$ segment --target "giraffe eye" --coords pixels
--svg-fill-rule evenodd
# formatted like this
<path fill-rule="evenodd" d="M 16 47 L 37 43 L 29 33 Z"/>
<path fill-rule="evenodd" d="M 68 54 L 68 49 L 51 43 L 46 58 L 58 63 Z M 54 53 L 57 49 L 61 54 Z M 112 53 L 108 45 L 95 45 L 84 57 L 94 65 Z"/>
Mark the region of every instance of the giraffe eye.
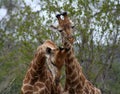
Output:
<path fill-rule="evenodd" d="M 64 30 L 59 30 L 57 31 L 62 32 Z"/>
<path fill-rule="evenodd" d="M 47 53 L 50 54 L 51 54 L 51 48 L 47 47 L 46 50 Z"/>
<path fill-rule="evenodd" d="M 73 26 L 75 25 L 71 26 L 72 30 L 75 26 Z"/>
<path fill-rule="evenodd" d="M 73 23 L 70 19 L 71 27 L 72 28 L 76 27 L 75 26 L 74 21 Z"/>
<path fill-rule="evenodd" d="M 59 33 L 60 32 L 64 31 L 63 30 L 63 29 L 60 25 L 58 28 Z"/>

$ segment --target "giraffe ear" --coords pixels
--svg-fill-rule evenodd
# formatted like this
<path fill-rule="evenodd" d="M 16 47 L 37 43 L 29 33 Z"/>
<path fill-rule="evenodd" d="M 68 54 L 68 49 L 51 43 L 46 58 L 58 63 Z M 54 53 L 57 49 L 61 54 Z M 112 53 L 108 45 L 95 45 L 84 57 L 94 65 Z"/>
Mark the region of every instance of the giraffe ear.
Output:
<path fill-rule="evenodd" d="M 47 47 L 46 49 L 46 53 L 49 54 L 51 54 L 51 50 L 52 52 L 51 48 Z"/>

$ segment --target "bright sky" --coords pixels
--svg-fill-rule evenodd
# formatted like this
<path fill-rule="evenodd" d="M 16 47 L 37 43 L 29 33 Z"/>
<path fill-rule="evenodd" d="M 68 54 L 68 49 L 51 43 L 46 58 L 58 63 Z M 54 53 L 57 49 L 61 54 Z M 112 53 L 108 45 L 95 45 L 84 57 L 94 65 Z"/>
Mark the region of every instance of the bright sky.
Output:
<path fill-rule="evenodd" d="M 34 10 L 32 11 L 36 11 L 40 9 L 40 6 L 37 5 L 38 0 L 34 0 L 33 2 L 30 0 L 25 0 L 26 4 L 32 6 L 30 7 Z M 3 17 L 7 14 L 7 10 L 3 7 L 1 8 L 0 9 L 0 19 L 1 21 Z"/>
<path fill-rule="evenodd" d="M 1 8 L 0 11 L 0 20 L 6 15 L 7 11 L 5 8 Z"/>
<path fill-rule="evenodd" d="M 40 10 L 40 6 L 39 2 L 40 4 L 39 0 L 25 0 L 26 4 L 29 5 L 30 5 L 30 6 L 33 10 L 34 11 Z M 0 22 L 2 19 L 3 18 L 6 16 L 7 12 L 7 10 L 3 7 L 1 7 L 0 10 Z M 99 11 L 97 10 L 93 7 L 90 8 L 94 10 L 93 12 L 95 12 L 95 13 Z M 100 37 L 96 35 L 99 35 L 97 31 L 97 34 L 95 34 L 96 37 L 94 38 L 98 38 Z M 97 27 L 94 28 L 98 29 L 97 28 L 100 30 L 100 26 L 99 28 Z M 100 6 L 102 3 L 103 2 L 100 2 Z M 100 39 L 96 39 L 94 40 L 98 40 Z M 42 15 L 44 14 L 43 12 Z M 103 0 L 101 0 L 101 1 L 102 1 Z M 112 1 L 113 0 L 111 0 L 111 1 Z M 96 33 L 96 32 L 95 31 L 95 33 Z M 104 39 L 103 38 L 103 40 L 104 40 Z"/>
<path fill-rule="evenodd" d="M 29 5 L 30 5 L 30 7 L 34 10 L 32 11 L 36 11 L 40 9 L 40 5 L 38 5 L 39 1 L 38 3 L 39 0 L 31 0 L 33 1 L 29 0 L 25 0 L 26 4 Z"/>

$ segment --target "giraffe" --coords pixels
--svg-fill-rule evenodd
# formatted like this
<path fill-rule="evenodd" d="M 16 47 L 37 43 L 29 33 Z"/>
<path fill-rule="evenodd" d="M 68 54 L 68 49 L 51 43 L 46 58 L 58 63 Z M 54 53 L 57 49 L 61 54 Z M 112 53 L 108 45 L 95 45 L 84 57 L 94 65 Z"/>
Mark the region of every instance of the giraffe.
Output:
<path fill-rule="evenodd" d="M 32 60 L 27 72 L 26 73 L 25 77 L 23 81 L 23 84 L 21 88 L 21 94 L 61 94 L 62 90 L 62 88 L 59 83 L 57 86 L 54 80 L 57 78 L 53 78 L 53 76 L 49 70 L 48 69 L 46 65 L 46 62 L 64 62 L 65 52 L 65 50 L 63 49 L 58 48 L 52 41 L 48 40 L 47 41 L 37 48 L 37 50 L 33 59 L 34 60 Z M 59 55 L 60 55 L 64 56 L 61 58 Z"/>
<path fill-rule="evenodd" d="M 68 49 L 67 54 L 65 61 L 65 65 L 66 71 L 65 69 L 66 75 L 66 79 L 65 86 L 64 90 L 69 92 L 69 94 L 101 94 L 101 92 L 98 88 L 94 87 L 92 83 L 91 82 L 87 80 L 82 71 L 82 68 L 79 63 L 76 57 L 75 56 L 73 46 L 74 38 L 72 34 L 73 32 L 72 27 L 75 27 L 73 26 L 72 25 L 70 19 L 68 17 L 66 12 L 64 12 L 64 13 L 56 15 L 56 16 L 58 20 L 59 26 L 56 27 L 52 26 L 53 27 L 56 29 L 58 29 L 61 34 L 62 40 L 63 45 L 65 49 Z M 64 18 L 64 19 L 61 18 L 61 14 Z M 60 64 L 63 65 L 63 64 L 64 63 Z M 58 66 L 60 65 L 55 65 Z"/>
<path fill-rule="evenodd" d="M 45 85 L 44 86 L 42 82 L 41 84 L 41 76 L 39 76 L 38 81 L 35 83 L 34 88 L 34 94 L 65 94 L 63 91 L 61 84 L 59 83 L 58 72 L 57 75 L 56 75 L 54 80 L 53 81 L 52 85 L 50 85 L 49 81 L 50 83 L 49 79 L 45 81 Z M 52 50 L 51 48 L 47 48 L 47 52 L 49 56 L 47 56 L 48 58 L 48 62 L 52 63 L 54 66 L 54 62 L 58 63 L 63 62 L 64 62 L 66 54 L 66 49 L 63 49 L 59 47 L 59 48 Z M 51 88 L 52 86 L 52 90 L 51 93 L 48 93 L 48 89 Z M 39 91 L 38 89 L 41 88 L 43 89 Z"/>

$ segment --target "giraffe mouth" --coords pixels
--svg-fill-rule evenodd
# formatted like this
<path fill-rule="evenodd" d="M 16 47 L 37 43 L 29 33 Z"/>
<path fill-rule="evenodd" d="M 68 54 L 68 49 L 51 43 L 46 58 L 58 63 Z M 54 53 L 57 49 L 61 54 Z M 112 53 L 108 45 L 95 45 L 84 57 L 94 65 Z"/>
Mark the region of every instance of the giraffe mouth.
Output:
<path fill-rule="evenodd" d="M 51 61 L 51 64 L 56 67 L 56 64 Z"/>

